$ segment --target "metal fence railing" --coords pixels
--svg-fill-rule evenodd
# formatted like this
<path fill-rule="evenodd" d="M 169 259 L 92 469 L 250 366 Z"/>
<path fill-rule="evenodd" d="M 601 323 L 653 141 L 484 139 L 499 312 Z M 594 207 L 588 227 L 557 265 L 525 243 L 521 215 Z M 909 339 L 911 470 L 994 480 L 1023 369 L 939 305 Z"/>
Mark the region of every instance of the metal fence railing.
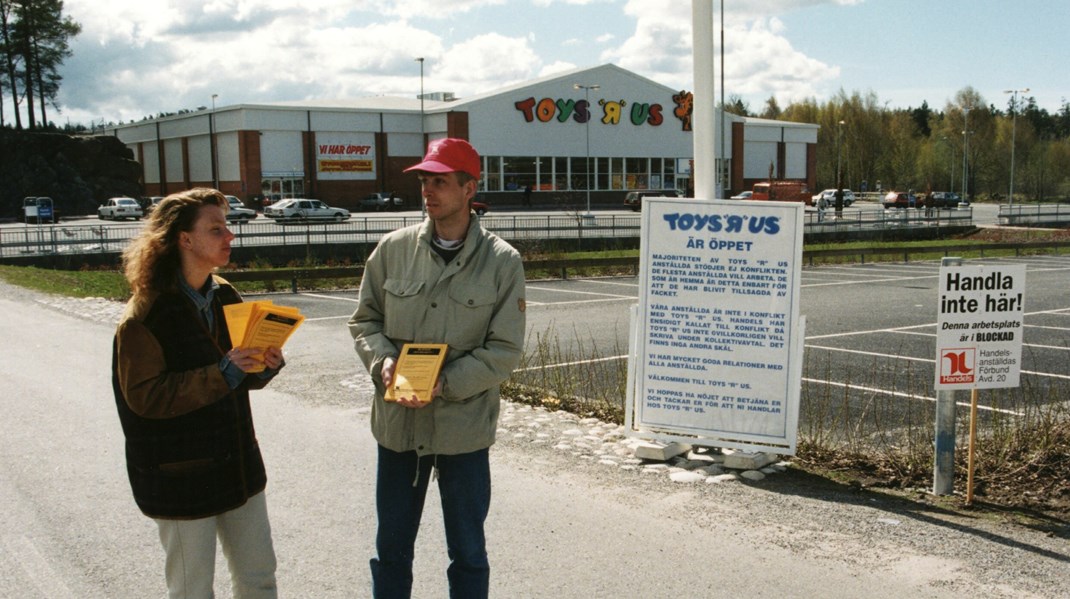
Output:
<path fill-rule="evenodd" d="M 33 224 L 0 228 L 0 258 L 28 257 L 47 255 L 81 255 L 119 253 L 142 227 L 142 223 L 105 224 L 87 219 L 40 225 Z M 281 224 L 262 217 L 250 222 L 230 224 L 236 236 L 233 247 L 282 246 L 293 245 L 375 243 L 387 232 L 422 221 L 422 217 L 400 215 L 395 217 L 354 217 L 344 222 L 300 222 Z M 485 227 L 508 241 L 551 239 L 557 240 L 638 238 L 640 234 L 641 214 L 595 214 L 591 216 L 569 213 L 544 215 L 484 215 L 481 219 Z M 846 211 L 841 218 L 835 218 L 833 211 L 807 211 L 804 222 L 806 233 L 845 232 L 915 227 L 972 225 L 972 211 L 968 208 L 954 210 L 857 210 Z"/>
<path fill-rule="evenodd" d="M 1017 226 L 1064 224 L 1070 223 L 1070 205 L 1054 204 L 1025 204 L 1007 205 L 1000 205 L 997 218 L 1000 225 Z"/>

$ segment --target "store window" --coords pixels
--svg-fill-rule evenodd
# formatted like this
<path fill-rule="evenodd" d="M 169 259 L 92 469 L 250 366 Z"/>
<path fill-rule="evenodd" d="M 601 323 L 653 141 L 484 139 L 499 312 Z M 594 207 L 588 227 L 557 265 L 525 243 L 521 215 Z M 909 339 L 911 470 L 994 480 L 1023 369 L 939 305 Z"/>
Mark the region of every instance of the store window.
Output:
<path fill-rule="evenodd" d="M 569 162 L 568 158 L 562 157 L 557 157 L 553 159 L 554 168 L 553 173 L 553 185 L 555 190 L 570 190 L 569 179 Z"/>
<path fill-rule="evenodd" d="M 610 180 L 610 167 L 608 158 L 591 159 L 594 166 L 592 174 L 596 183 L 594 189 L 601 190 L 606 190 L 611 189 Z"/>
<path fill-rule="evenodd" d="M 645 158 L 627 158 L 625 161 L 625 175 L 626 189 L 648 189 L 649 160 Z"/>
<path fill-rule="evenodd" d="M 666 189 L 676 189 L 675 164 L 675 159 L 669 158 L 665 158 L 661 160 L 662 166 L 661 171 L 662 175 L 661 188 Z"/>
<path fill-rule="evenodd" d="M 302 197 L 305 195 L 303 178 L 293 177 L 263 177 L 261 184 L 261 192 L 266 203 L 273 203 L 283 199 Z"/>
<path fill-rule="evenodd" d="M 586 157 L 575 157 L 571 159 L 571 189 L 576 190 L 584 190 L 588 189 L 588 161 Z M 590 160 L 590 178 L 593 180 L 596 161 L 593 159 Z"/>
<path fill-rule="evenodd" d="M 503 157 L 502 172 L 502 189 L 506 191 L 514 191 L 523 189 L 527 184 L 535 187 L 538 180 L 537 159 L 533 157 Z"/>
<path fill-rule="evenodd" d="M 501 161 L 500 157 L 487 157 L 482 188 L 485 191 L 500 191 L 502 188 L 501 165 Z"/>
<path fill-rule="evenodd" d="M 625 189 L 625 181 L 624 158 L 610 158 L 610 185 L 612 190 L 620 190 Z"/>

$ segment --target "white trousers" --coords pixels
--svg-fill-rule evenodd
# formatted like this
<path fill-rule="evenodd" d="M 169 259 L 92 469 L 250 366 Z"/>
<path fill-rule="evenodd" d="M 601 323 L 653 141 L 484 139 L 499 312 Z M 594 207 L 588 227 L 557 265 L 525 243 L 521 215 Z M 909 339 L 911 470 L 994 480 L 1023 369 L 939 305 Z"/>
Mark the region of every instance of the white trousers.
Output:
<path fill-rule="evenodd" d="M 166 554 L 165 571 L 169 597 L 173 599 L 211 599 L 214 595 L 213 589 L 217 536 L 230 570 L 234 599 L 275 599 L 277 595 L 275 572 L 276 563 L 266 505 L 265 493 L 261 492 L 247 501 L 243 506 L 213 517 L 194 520 L 176 520 L 154 519 L 159 528 L 160 539 Z"/>

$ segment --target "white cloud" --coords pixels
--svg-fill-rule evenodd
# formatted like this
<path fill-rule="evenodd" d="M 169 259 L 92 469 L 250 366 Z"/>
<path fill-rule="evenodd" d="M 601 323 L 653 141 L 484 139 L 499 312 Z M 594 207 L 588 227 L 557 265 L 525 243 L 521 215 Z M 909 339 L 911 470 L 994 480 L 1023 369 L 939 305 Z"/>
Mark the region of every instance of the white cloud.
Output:
<path fill-rule="evenodd" d="M 373 0 L 369 1 L 365 0 L 366 9 L 372 9 L 387 15 L 405 18 L 417 17 L 440 19 L 469 13 L 481 7 L 505 4 L 505 0 Z"/>
<path fill-rule="evenodd" d="M 751 0 L 732 4 L 732 18 L 725 14 L 725 87 L 728 94 L 735 94 L 763 101 L 770 96 L 775 96 L 783 103 L 815 95 L 822 84 L 839 76 L 839 69 L 808 57 L 794 48 L 786 36 L 788 32 L 780 19 L 763 15 L 822 4 L 854 4 L 857 0 Z M 628 0 L 625 11 L 636 19 L 636 28 L 633 34 L 617 47 L 603 52 L 602 59 L 652 78 L 672 87 L 692 88 L 693 78 L 691 3 L 668 0 Z M 715 26 L 719 27 L 719 14 L 715 14 Z M 718 54 L 715 70 L 721 68 Z"/>
<path fill-rule="evenodd" d="M 459 96 L 471 95 L 525 80 L 534 77 L 541 60 L 525 38 L 512 38 L 496 33 L 488 33 L 460 43 L 446 50 L 439 64 L 432 65 L 432 80 L 444 91 L 453 91 Z"/>
<path fill-rule="evenodd" d="M 567 71 L 577 68 L 576 64 L 570 62 L 558 61 L 545 66 L 539 70 L 537 77 L 542 77 L 554 74 L 555 73 Z"/>
<path fill-rule="evenodd" d="M 419 89 L 417 56 L 425 57 L 425 91 L 451 91 L 462 97 L 593 62 L 595 49 L 552 56 L 537 45 L 549 36 L 532 24 L 494 25 L 473 36 L 471 24 L 479 8 L 501 6 L 505 0 L 365 0 L 354 3 L 318 0 L 66 0 L 65 9 L 84 29 L 73 41 L 74 56 L 66 63 L 59 99 L 64 117 L 79 122 L 103 119 L 121 121 L 206 105 L 214 93 L 224 105 L 314 98 L 327 99 L 381 94 L 412 95 Z M 836 68 L 811 59 L 791 47 L 780 20 L 763 16 L 820 4 L 853 4 L 856 0 L 741 0 L 731 3 L 727 43 L 728 91 L 762 100 L 772 94 L 782 101 L 811 95 L 839 73 Z M 522 15 L 545 15 L 564 6 L 619 11 L 636 24 L 630 34 L 615 29 L 593 38 L 604 50 L 596 60 L 611 62 L 677 89 L 692 87 L 691 3 L 675 0 L 536 0 Z"/>

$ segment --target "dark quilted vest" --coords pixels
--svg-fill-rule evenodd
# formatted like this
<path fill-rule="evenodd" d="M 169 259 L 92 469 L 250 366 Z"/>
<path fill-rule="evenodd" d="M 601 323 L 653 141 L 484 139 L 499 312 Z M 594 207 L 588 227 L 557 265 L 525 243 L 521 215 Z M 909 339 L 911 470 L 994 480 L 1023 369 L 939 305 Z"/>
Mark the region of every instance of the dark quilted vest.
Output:
<path fill-rule="evenodd" d="M 266 487 L 266 473 L 255 435 L 247 390 L 243 384 L 226 396 L 205 407 L 175 418 L 153 419 L 140 417 L 129 409 L 118 383 L 115 347 L 113 342 L 113 386 L 118 412 L 126 439 L 127 469 L 135 500 L 142 511 L 151 518 L 188 519 L 207 517 L 239 507 Z M 169 371 L 182 371 L 217 363 L 231 346 L 221 305 L 241 301 L 234 289 L 224 284 L 216 293 L 214 305 L 217 334 L 214 340 L 189 300 L 178 293 L 161 294 L 145 319 L 145 324 L 160 342 Z"/>

